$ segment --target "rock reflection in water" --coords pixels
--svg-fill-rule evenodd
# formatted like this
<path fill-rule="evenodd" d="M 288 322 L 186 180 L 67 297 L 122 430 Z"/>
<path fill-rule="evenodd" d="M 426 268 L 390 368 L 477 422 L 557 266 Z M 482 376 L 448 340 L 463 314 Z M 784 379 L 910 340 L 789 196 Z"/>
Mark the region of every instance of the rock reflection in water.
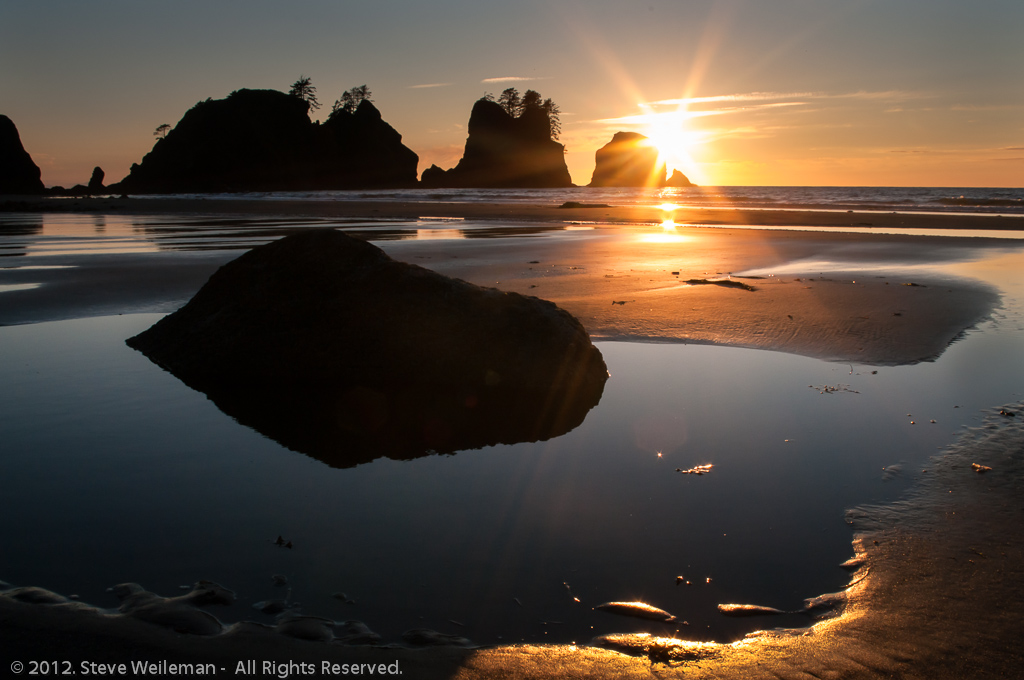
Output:
<path fill-rule="evenodd" d="M 565 434 L 581 424 L 601 395 L 589 395 L 584 399 L 563 405 L 557 412 L 537 410 L 535 402 L 529 395 L 518 396 L 493 392 L 475 393 L 416 389 L 412 387 L 387 391 L 360 386 L 332 390 L 276 391 L 233 390 L 229 388 L 213 388 L 204 390 L 210 400 L 227 415 L 294 451 L 301 452 L 337 468 L 350 467 L 384 457 L 399 460 L 407 460 L 436 453 L 449 453 L 499 444 L 540 441 Z"/>

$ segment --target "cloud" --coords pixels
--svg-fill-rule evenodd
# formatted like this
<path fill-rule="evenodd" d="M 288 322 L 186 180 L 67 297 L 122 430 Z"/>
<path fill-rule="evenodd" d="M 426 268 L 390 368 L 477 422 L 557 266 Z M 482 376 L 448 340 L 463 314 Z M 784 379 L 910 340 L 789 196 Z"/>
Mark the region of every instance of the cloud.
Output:
<path fill-rule="evenodd" d="M 443 87 L 450 86 L 454 83 L 429 83 L 427 84 L 420 84 L 409 86 L 408 89 L 421 89 Z"/>
<path fill-rule="evenodd" d="M 506 76 L 502 77 L 488 78 L 481 80 L 481 83 L 517 82 L 531 81 L 536 80 L 542 80 L 549 79 L 546 77 L 533 77 L 511 76 Z"/>
<path fill-rule="evenodd" d="M 728 94 L 722 95 L 659 100 L 646 104 L 653 107 L 704 104 L 724 102 L 773 101 L 798 99 L 805 100 L 868 100 L 898 101 L 933 96 L 929 93 L 897 90 L 876 91 L 878 92 L 861 91 L 846 93 L 832 94 L 820 92 L 759 92 Z"/>

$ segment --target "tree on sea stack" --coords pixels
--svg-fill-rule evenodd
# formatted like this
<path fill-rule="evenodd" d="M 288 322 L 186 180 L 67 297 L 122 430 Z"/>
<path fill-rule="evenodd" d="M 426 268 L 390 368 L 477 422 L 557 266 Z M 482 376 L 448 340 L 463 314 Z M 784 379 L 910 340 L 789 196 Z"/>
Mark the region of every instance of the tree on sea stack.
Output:
<path fill-rule="evenodd" d="M 155 130 L 153 134 L 159 139 L 163 139 L 168 133 L 171 129 L 170 125 L 165 123 L 158 126 Z"/>
<path fill-rule="evenodd" d="M 339 112 L 354 113 L 358 108 L 361 102 L 365 100 L 372 102 L 372 94 L 366 84 L 345 91 L 342 95 L 332 106 L 330 117 L 336 116 Z"/>
<path fill-rule="evenodd" d="M 316 87 L 311 84 L 311 79 L 301 75 L 299 80 L 294 83 L 289 91 L 290 95 L 297 97 L 307 102 L 312 110 L 319 109 L 321 106 L 316 96 Z"/>

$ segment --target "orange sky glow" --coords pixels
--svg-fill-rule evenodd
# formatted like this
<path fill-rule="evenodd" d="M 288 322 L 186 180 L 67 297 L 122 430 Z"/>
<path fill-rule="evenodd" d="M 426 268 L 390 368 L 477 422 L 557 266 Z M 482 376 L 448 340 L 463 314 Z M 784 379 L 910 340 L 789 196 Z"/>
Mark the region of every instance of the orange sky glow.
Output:
<path fill-rule="evenodd" d="M 589 183 L 596 153 L 619 130 L 652 136 L 669 167 L 704 185 L 1024 186 L 1024 39 L 1024 4 L 996 1 L 968 8 L 950 0 L 907 0 L 899 4 L 867 0 L 781 0 L 773 4 L 745 0 L 650 1 L 638 4 L 599 0 L 555 0 L 500 3 L 440 0 L 436 3 L 302 0 L 287 8 L 268 0 L 254 0 L 243 8 L 184 0 L 171 13 L 124 0 L 89 5 L 66 0 L 49 3 L 5 3 L 0 9 L 0 112 L 14 120 L 47 185 L 84 183 L 97 164 L 116 182 L 152 147 L 156 126 L 175 123 L 196 102 L 244 87 L 285 90 L 301 74 L 311 77 L 326 111 L 343 90 L 366 82 L 384 117 L 420 157 L 420 167 L 452 167 L 462 155 L 469 112 L 476 98 L 508 88 L 535 89 L 559 104 L 567 164 L 575 184 Z"/>

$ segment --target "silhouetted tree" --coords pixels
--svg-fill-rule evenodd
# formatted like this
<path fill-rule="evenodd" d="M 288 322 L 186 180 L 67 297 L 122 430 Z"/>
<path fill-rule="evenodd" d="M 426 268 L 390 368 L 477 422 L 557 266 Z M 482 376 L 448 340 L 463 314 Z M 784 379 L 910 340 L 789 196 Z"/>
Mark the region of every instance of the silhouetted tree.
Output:
<path fill-rule="evenodd" d="M 552 99 L 548 98 L 541 104 L 548 116 L 551 138 L 557 140 L 561 134 L 560 114 L 560 110 L 558 106 Z"/>
<path fill-rule="evenodd" d="M 331 116 L 333 117 L 342 111 L 348 113 L 354 113 L 362 101 L 373 101 L 371 98 L 372 94 L 366 84 L 345 91 L 342 95 L 332 106 Z"/>
<path fill-rule="evenodd" d="M 538 108 L 542 106 L 542 102 L 541 95 L 537 92 L 533 90 L 527 90 L 522 99 L 521 106 L 521 110 L 525 110 L 529 108 Z"/>
<path fill-rule="evenodd" d="M 319 109 L 321 106 L 316 96 L 316 87 L 311 84 L 311 79 L 300 75 L 300 79 L 293 84 L 289 92 L 290 95 L 295 96 L 309 103 L 310 108 L 313 110 Z"/>
<path fill-rule="evenodd" d="M 523 101 L 515 87 L 511 87 L 504 90 L 498 98 L 497 102 L 510 116 L 517 117 L 522 113 L 523 107 Z"/>
<path fill-rule="evenodd" d="M 556 103 L 550 98 L 542 100 L 541 95 L 533 90 L 527 90 L 525 94 L 521 96 L 515 88 L 506 88 L 501 94 L 496 101 L 510 116 L 517 117 L 522 115 L 524 111 L 531 109 L 541 109 L 548 117 L 551 139 L 558 139 L 561 133 L 560 110 Z M 495 101 L 494 96 L 489 93 L 482 98 L 488 101 Z"/>
<path fill-rule="evenodd" d="M 171 127 L 169 124 L 160 124 L 155 130 L 153 134 L 160 139 L 163 139 L 167 134 L 170 131 Z"/>

